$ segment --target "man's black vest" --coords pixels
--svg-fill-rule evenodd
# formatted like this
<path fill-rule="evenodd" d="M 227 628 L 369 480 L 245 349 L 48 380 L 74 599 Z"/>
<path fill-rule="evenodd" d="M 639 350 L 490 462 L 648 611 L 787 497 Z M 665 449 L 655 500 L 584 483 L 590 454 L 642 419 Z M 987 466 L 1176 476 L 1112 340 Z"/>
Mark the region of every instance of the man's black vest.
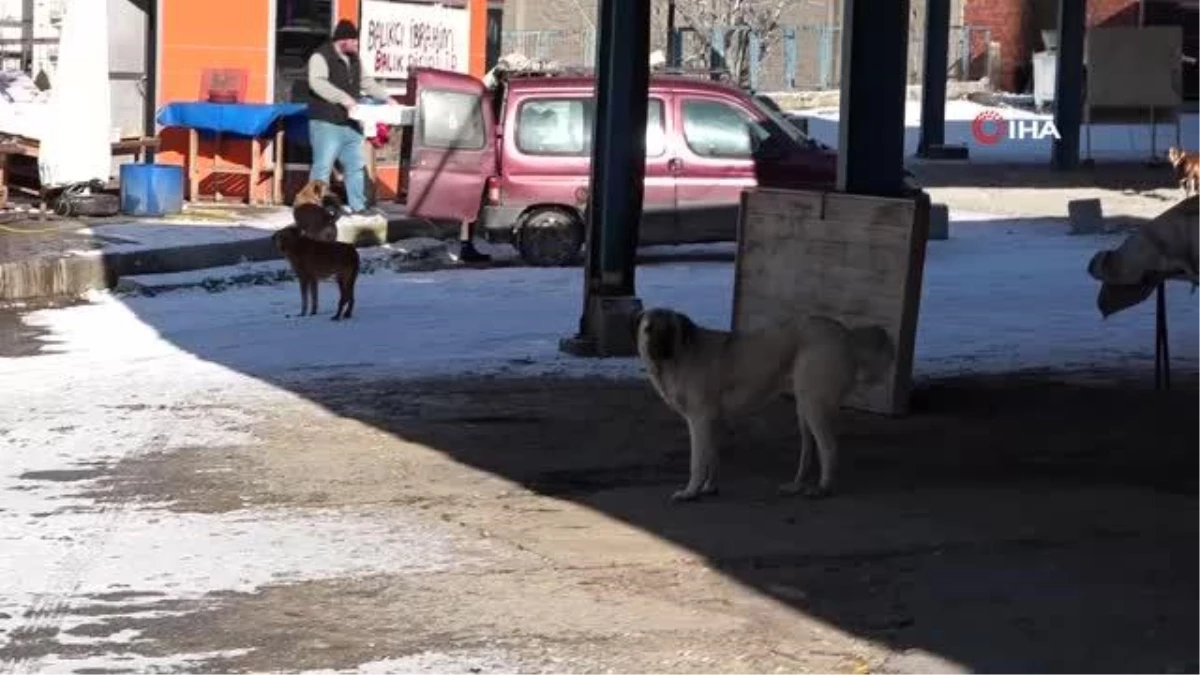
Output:
<path fill-rule="evenodd" d="M 359 58 L 356 54 L 348 54 L 346 60 L 341 57 L 331 42 L 325 42 L 317 51 L 325 60 L 328 66 L 329 80 L 333 85 L 357 99 L 361 91 L 361 70 Z M 356 128 L 360 126 L 358 122 L 349 118 L 347 111 L 341 104 L 324 100 L 314 92 L 309 91 L 309 118 Z"/>

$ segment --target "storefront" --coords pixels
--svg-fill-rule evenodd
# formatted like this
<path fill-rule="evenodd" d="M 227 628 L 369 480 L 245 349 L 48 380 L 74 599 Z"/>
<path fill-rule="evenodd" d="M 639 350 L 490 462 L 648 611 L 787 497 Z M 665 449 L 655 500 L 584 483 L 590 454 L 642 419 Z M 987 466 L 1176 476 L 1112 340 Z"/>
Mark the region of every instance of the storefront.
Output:
<path fill-rule="evenodd" d="M 361 27 L 360 46 L 369 71 L 396 95 L 404 93 L 406 66 L 411 63 L 452 69 L 481 76 L 498 55 L 501 0 L 455 0 L 443 3 L 375 0 L 158 0 L 157 35 L 156 105 L 160 108 L 170 102 L 206 100 L 213 86 L 232 89 L 243 103 L 285 103 L 300 100 L 308 55 L 326 39 L 338 19 L 350 19 Z M 245 197 L 247 190 L 261 199 L 271 193 L 270 177 L 212 173 L 214 142 L 202 139 L 199 146 L 200 195 L 220 194 Z M 391 143 L 377 150 L 375 184 L 379 200 L 394 199 L 401 187 L 397 133 Z M 220 161 L 242 167 L 269 165 L 274 155 L 273 139 L 263 139 L 259 161 L 251 163 L 251 144 L 247 139 L 225 139 L 220 141 Z M 161 129 L 162 148 L 157 161 L 185 165 L 190 137 L 184 129 Z M 302 181 L 307 169 L 307 147 L 290 141 L 285 151 L 286 182 Z"/>

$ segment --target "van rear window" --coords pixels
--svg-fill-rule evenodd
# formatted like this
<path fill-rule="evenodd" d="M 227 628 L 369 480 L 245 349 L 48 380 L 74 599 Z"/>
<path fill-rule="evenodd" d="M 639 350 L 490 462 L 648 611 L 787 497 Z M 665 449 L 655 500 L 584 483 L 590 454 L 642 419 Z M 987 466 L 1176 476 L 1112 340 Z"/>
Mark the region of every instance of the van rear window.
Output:
<path fill-rule="evenodd" d="M 426 147 L 449 149 L 479 150 L 485 147 L 486 137 L 480 97 L 469 93 L 431 89 L 421 90 L 419 105 L 419 144 Z"/>
<path fill-rule="evenodd" d="M 517 113 L 516 140 L 517 148 L 523 153 L 533 155 L 568 156 L 590 155 L 594 114 L 594 98 L 548 98 L 526 100 L 520 106 Z M 652 98 L 648 103 L 646 133 L 646 156 L 660 156 L 665 150 L 665 143 L 663 123 L 663 102 L 659 99 Z"/>

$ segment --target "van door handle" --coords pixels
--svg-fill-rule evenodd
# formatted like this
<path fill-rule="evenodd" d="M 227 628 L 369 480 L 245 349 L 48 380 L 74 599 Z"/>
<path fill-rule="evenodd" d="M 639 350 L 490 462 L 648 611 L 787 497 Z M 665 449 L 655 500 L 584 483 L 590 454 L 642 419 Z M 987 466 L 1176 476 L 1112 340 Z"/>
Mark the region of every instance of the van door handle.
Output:
<path fill-rule="evenodd" d="M 680 172 L 683 168 L 683 163 L 681 159 L 675 158 L 671 158 L 668 162 L 668 169 L 673 172 Z"/>

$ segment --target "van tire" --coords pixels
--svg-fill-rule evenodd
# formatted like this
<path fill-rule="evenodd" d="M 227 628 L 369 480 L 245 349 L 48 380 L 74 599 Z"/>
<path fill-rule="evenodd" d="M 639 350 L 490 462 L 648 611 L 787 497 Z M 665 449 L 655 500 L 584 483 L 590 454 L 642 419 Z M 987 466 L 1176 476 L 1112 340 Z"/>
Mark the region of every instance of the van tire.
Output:
<path fill-rule="evenodd" d="M 577 215 L 567 210 L 553 207 L 535 209 L 526 214 L 521 220 L 516 233 L 516 246 L 521 258 L 526 264 L 543 267 L 572 265 L 578 262 L 580 250 L 583 244 L 584 235 L 582 223 Z"/>

